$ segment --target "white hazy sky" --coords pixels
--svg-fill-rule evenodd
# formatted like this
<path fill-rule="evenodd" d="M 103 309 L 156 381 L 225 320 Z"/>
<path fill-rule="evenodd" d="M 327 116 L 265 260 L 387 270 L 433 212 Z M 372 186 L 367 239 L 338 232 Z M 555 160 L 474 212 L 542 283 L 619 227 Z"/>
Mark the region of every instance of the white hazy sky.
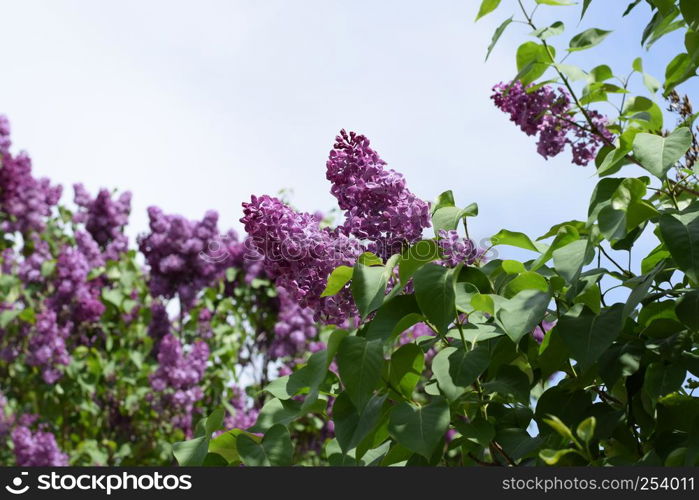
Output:
<path fill-rule="evenodd" d="M 514 10 L 514 1 L 505 0 L 499 12 L 474 25 L 477 0 L 354 0 L 272 0 L 184 1 L 0 0 L 0 43 L 4 48 L 0 94 L 0 110 L 11 118 L 15 147 L 30 151 L 37 172 L 65 185 L 64 200 L 72 199 L 72 183 L 81 181 L 93 192 L 100 187 L 129 189 L 134 193 L 131 236 L 147 228 L 146 206 L 155 204 L 167 211 L 199 219 L 207 208 L 219 210 L 222 228 L 239 227 L 240 203 L 250 196 L 292 188 L 294 205 L 308 211 L 334 207 L 324 175 L 326 156 L 340 127 L 364 132 L 390 166 L 406 175 L 409 187 L 426 200 L 451 187 L 462 205 L 478 201 L 482 214 L 474 223 L 473 236 L 486 237 L 504 227 L 540 235 L 551 225 L 566 218 L 583 218 L 594 181 L 592 170 L 569 165 L 569 153 L 547 163 L 535 153 L 535 145 L 488 101 L 492 84 L 514 77 L 514 51 L 529 30 L 514 24 L 487 64 L 483 60 L 493 29 Z M 626 0 L 593 1 L 589 22 L 601 28 L 620 27 L 604 45 L 568 60 L 587 68 L 606 61 L 621 74 L 633 56 L 644 54 L 638 43 L 645 11 L 619 22 Z M 667 54 L 679 40 L 671 38 L 646 56 L 646 68 L 661 77 Z M 575 32 L 579 9 L 548 8 L 547 18 L 561 14 Z"/>

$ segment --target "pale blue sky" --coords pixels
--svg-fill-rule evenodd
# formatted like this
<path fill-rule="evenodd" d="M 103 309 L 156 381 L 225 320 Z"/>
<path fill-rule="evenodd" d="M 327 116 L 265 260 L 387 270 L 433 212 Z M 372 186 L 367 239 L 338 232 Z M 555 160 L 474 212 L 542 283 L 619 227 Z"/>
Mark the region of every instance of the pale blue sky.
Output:
<path fill-rule="evenodd" d="M 300 0 L 172 1 L 17 0 L 0 2 L 0 42 L 4 48 L 0 96 L 0 110 L 12 119 L 15 146 L 31 152 L 38 175 L 46 175 L 68 186 L 80 180 L 93 192 L 100 186 L 133 190 L 132 236 L 147 228 L 146 207 L 151 204 L 198 219 L 207 208 L 220 211 L 222 228 L 239 227 L 240 203 L 250 196 L 292 187 L 294 205 L 309 211 L 334 207 L 324 172 L 327 153 L 341 127 L 366 133 L 390 166 L 406 175 L 410 189 L 429 200 L 445 189 L 453 188 L 460 203 L 479 202 L 482 215 L 472 223 L 474 237 L 486 237 L 505 227 L 538 235 L 565 218 L 583 218 L 595 179 L 592 170 L 570 165 L 568 152 L 548 163 L 536 154 L 535 145 L 488 101 L 492 84 L 514 77 L 514 52 L 529 30 L 514 24 L 486 65 L 484 57 L 493 29 L 516 8 L 513 0 L 503 0 L 501 10 L 474 25 L 478 1 L 355 0 Z M 606 61 L 621 73 L 634 55 L 644 55 L 638 43 L 646 10 L 619 22 L 626 0 L 595 0 L 584 26 L 576 27 L 579 8 L 541 8 L 547 19 L 564 18 L 571 32 L 590 26 L 619 29 L 601 46 L 567 60 L 587 68 Z M 647 71 L 662 77 L 665 59 L 679 39 L 671 37 L 645 56 Z M 72 187 L 63 196 L 72 199 Z"/>

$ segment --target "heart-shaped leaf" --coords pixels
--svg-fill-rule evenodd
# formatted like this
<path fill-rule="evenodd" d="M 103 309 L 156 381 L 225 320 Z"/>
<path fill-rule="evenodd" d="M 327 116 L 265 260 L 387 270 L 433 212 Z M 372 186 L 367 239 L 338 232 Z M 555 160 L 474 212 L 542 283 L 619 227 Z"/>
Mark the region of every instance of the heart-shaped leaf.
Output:
<path fill-rule="evenodd" d="M 633 145 L 634 158 L 647 170 L 657 177 L 661 179 L 665 177 L 669 169 L 675 165 L 685 154 L 691 145 L 692 141 L 692 134 L 688 128 L 683 127 L 675 130 L 672 134 L 667 137 L 645 133 L 639 133 L 635 138 Z"/>
<path fill-rule="evenodd" d="M 389 430 L 392 436 L 403 446 L 429 459 L 440 442 L 448 428 L 450 417 L 449 406 L 443 398 L 438 398 L 426 406 L 416 407 L 404 402 L 394 408 L 390 414 Z"/>
<path fill-rule="evenodd" d="M 287 466 L 292 464 L 293 452 L 293 446 L 288 429 L 282 425 L 275 425 L 268 430 L 260 442 L 258 442 L 246 434 L 240 434 L 236 441 L 237 449 L 243 463 L 248 466 Z"/>

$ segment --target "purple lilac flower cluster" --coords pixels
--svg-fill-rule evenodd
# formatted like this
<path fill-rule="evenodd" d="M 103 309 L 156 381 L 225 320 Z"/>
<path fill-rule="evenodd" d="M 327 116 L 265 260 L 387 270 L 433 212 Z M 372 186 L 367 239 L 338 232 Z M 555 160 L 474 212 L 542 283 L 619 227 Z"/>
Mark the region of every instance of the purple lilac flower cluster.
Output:
<path fill-rule="evenodd" d="M 289 292 L 282 288 L 278 288 L 279 309 L 277 322 L 274 327 L 274 337 L 268 349 L 271 360 L 287 357 L 293 357 L 303 353 L 307 346 L 317 335 L 317 330 L 312 310 L 298 305 Z"/>
<path fill-rule="evenodd" d="M 613 140 L 613 136 L 607 128 L 608 119 L 595 111 L 587 111 L 598 134 L 576 124 L 575 114 L 572 110 L 570 95 L 563 89 L 556 90 L 547 85 L 536 87 L 531 85 L 526 87 L 519 80 L 509 84 L 501 83 L 494 86 L 491 98 L 500 110 L 510 115 L 510 119 L 515 123 L 528 135 L 538 135 L 537 152 L 546 159 L 556 156 L 562 152 L 566 145 L 571 145 L 574 164 L 585 166 L 594 158 L 597 151 L 602 144 Z"/>
<path fill-rule="evenodd" d="M 469 239 L 460 237 L 457 231 L 453 230 L 448 231 L 444 230 L 439 230 L 439 240 L 438 244 L 442 252 L 443 259 L 441 261 L 442 264 L 449 267 L 454 267 L 461 263 L 471 264 L 483 257 L 483 250 L 477 248 L 473 241 Z"/>
<path fill-rule="evenodd" d="M 301 307 L 313 309 L 315 319 L 321 319 L 329 323 L 342 324 L 356 314 L 349 290 L 344 290 L 332 297 L 321 298 L 327 278 L 334 269 L 341 265 L 352 265 L 363 249 L 359 243 L 339 231 L 320 227 L 320 216 L 298 212 L 276 198 L 265 195 L 260 197 L 252 196 L 250 203 L 243 203 L 244 216 L 241 220 L 250 237 L 248 241 L 249 252 L 245 258 L 262 258 L 264 270 L 280 287 L 285 289 Z"/>
<path fill-rule="evenodd" d="M 184 309 L 190 309 L 194 304 L 197 293 L 221 275 L 221 271 L 227 266 L 226 259 L 216 259 L 208 258 L 206 253 L 211 245 L 220 245 L 221 236 L 217 228 L 218 214 L 214 211 L 208 211 L 202 221 L 190 221 L 178 215 L 166 215 L 158 207 L 148 207 L 151 233 L 138 237 L 139 247 L 150 267 L 150 275 L 149 286 L 153 295 L 168 298 L 178 296 Z"/>
<path fill-rule="evenodd" d="M 40 466 L 68 466 L 68 456 L 59 449 L 55 437 L 52 433 L 41 430 L 33 431 L 27 426 L 20 425 L 12 431 L 12 439 L 14 447 L 14 452 L 17 465 L 21 467 Z"/>
<path fill-rule="evenodd" d="M 250 399 L 240 387 L 234 386 L 232 389 L 232 396 L 230 402 L 236 413 L 232 414 L 228 414 L 224 421 L 224 427 L 229 430 L 234 428 L 241 429 L 247 429 L 255 424 L 260 411 L 250 404 Z"/>
<path fill-rule="evenodd" d="M 71 324 L 60 326 L 57 321 L 57 317 L 55 311 L 48 309 L 41 312 L 36 319 L 36 324 L 32 327 L 32 331 L 29 335 L 28 353 L 26 357 L 27 365 L 42 367 L 42 377 L 47 384 L 53 384 L 63 375 L 57 368 L 57 365 L 67 366 L 70 362 L 70 356 L 66 347 L 66 340 L 70 332 Z"/>
<path fill-rule="evenodd" d="M 24 257 L 19 263 L 18 275 L 23 282 L 28 284 L 41 283 L 43 279 L 41 272 L 43 263 L 52 259 L 49 243 L 43 240 L 34 232 L 29 239 L 34 250 L 29 255 Z M 16 258 L 14 263 L 17 263 Z"/>
<path fill-rule="evenodd" d="M 85 228 L 102 250 L 106 259 L 115 260 L 128 249 L 128 239 L 123 230 L 127 224 L 131 208 L 131 193 L 127 191 L 122 193 L 118 198 L 114 199 L 108 190 L 102 188 L 93 200 L 82 184 L 74 184 L 74 201 L 81 209 L 74 216 L 74 221 L 84 223 Z"/>
<path fill-rule="evenodd" d="M 22 152 L 15 156 L 9 151 L 11 145 L 9 121 L 4 115 L 0 115 L 0 177 L 0 212 L 9 215 L 11 219 L 2 221 L 0 228 L 6 232 L 20 231 L 25 234 L 35 231 L 42 231 L 45 226 L 44 218 L 51 214 L 51 208 L 58 203 L 62 190 L 61 186 L 52 186 L 47 178 L 38 179 L 32 176 L 32 165 L 31 160 L 27 154 Z"/>
<path fill-rule="evenodd" d="M 344 232 L 371 243 L 368 249 L 385 258 L 395 253 L 400 253 L 404 245 L 413 243 L 421 238 L 423 229 L 430 226 L 429 205 L 407 189 L 404 177 L 399 173 L 391 169 L 385 169 L 386 164 L 370 146 L 370 140 L 363 135 L 342 130 L 337 138 L 326 165 L 327 170 L 326 177 L 332 184 L 331 193 L 337 198 L 340 209 L 345 210 L 345 221 L 341 227 Z"/>
<path fill-rule="evenodd" d="M 161 339 L 158 355 L 158 368 L 150 378 L 150 383 L 153 390 L 161 393 L 159 399 L 153 403 L 157 409 L 170 411 L 172 415 L 172 424 L 176 427 L 182 429 L 188 436 L 191 432 L 193 415 L 195 411 L 194 404 L 203 397 L 203 391 L 199 385 L 204 375 L 209 354 L 209 347 L 204 341 L 195 342 L 191 347 L 191 351 L 185 354 L 183 346 L 179 339 L 170 332 Z"/>
<path fill-rule="evenodd" d="M 91 270 L 103 263 L 99 250 L 91 236 L 85 233 L 76 234 L 77 246 L 64 245 L 57 258 L 54 278 L 55 292 L 47 300 L 48 307 L 58 312 L 59 319 L 77 324 L 98 320 L 105 308 L 100 299 L 101 281 L 97 279 L 88 281 L 88 275 Z"/>
<path fill-rule="evenodd" d="M 171 323 L 169 315 L 164 304 L 158 301 L 154 301 L 151 305 L 150 309 L 151 317 L 148 327 L 148 334 L 153 340 L 153 353 L 157 356 L 159 349 L 160 341 L 171 332 Z"/>

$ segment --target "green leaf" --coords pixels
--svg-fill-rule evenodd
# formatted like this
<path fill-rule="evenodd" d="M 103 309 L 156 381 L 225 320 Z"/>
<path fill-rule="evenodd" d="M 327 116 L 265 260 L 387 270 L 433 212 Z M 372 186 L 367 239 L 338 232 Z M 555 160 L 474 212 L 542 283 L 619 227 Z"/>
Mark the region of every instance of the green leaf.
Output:
<path fill-rule="evenodd" d="M 670 62 L 666 68 L 665 75 L 665 81 L 664 85 L 665 91 L 665 95 L 667 95 L 676 87 L 695 75 L 697 68 L 696 62 L 693 59 L 688 53 L 680 53 L 674 58 Z"/>
<path fill-rule="evenodd" d="M 547 424 L 553 429 L 561 436 L 573 443 L 577 443 L 577 440 L 574 436 L 570 428 L 562 421 L 556 416 L 551 414 L 546 418 L 542 420 Z"/>
<path fill-rule="evenodd" d="M 539 452 L 539 457 L 548 465 L 557 465 L 560 460 L 565 456 L 572 453 L 577 453 L 575 449 L 569 448 L 558 450 L 548 449 L 544 449 Z"/>
<path fill-rule="evenodd" d="M 506 29 L 513 21 L 513 17 L 510 17 L 503 22 L 495 31 L 492 37 L 490 45 L 488 47 L 486 56 L 485 60 L 487 61 L 497 43 Z"/>
<path fill-rule="evenodd" d="M 547 27 L 536 30 L 530 34 L 542 40 L 548 39 L 552 36 L 560 35 L 565 31 L 565 27 L 564 23 L 560 21 L 557 21 L 551 25 Z"/>
<path fill-rule="evenodd" d="M 362 411 L 381 381 L 382 368 L 384 363 L 382 342 L 376 340 L 368 341 L 362 337 L 348 336 L 341 341 L 337 356 L 337 361 L 340 377 L 345 389 L 353 404 L 358 410 Z"/>
<path fill-rule="evenodd" d="M 436 264 L 426 264 L 415 273 L 414 278 L 415 297 L 422 312 L 435 327 L 440 334 L 445 334 L 456 313 L 455 302 L 454 277 L 453 270 Z"/>
<path fill-rule="evenodd" d="M 565 75 L 569 80 L 574 81 L 582 81 L 588 79 L 588 75 L 579 67 L 574 65 L 566 64 L 556 64 L 555 67 Z"/>
<path fill-rule="evenodd" d="M 644 199 L 649 179 L 644 177 L 642 178 L 603 179 L 598 183 L 591 203 L 589 225 L 593 223 L 596 217 L 599 221 L 599 229 L 605 238 L 615 244 L 621 241 L 634 230 L 658 214 L 654 206 Z"/>
<path fill-rule="evenodd" d="M 450 418 L 449 407 L 445 399 L 439 398 L 425 406 L 414 407 L 404 402 L 394 408 L 390 415 L 389 430 L 398 443 L 428 459 L 430 458 L 447 430 Z"/>
<path fill-rule="evenodd" d="M 631 315 L 636 308 L 646 297 L 650 288 L 654 281 L 658 273 L 662 271 L 665 267 L 664 261 L 661 261 L 652 271 L 645 275 L 636 278 L 636 283 L 633 283 L 633 288 L 628 298 L 623 310 L 622 316 L 624 319 Z M 628 282 L 624 284 L 628 286 Z"/>
<path fill-rule="evenodd" d="M 645 130 L 653 132 L 660 131 L 663 126 L 663 112 L 657 104 L 648 98 L 641 96 L 628 98 L 623 109 L 623 115 L 638 124 L 644 126 Z M 623 141 L 624 136 L 621 137 Z"/>
<path fill-rule="evenodd" d="M 503 365 L 498 369 L 494 378 L 483 384 L 483 390 L 487 393 L 497 393 L 502 397 L 507 399 L 514 398 L 514 400 L 527 405 L 530 403 L 530 385 L 528 376 L 517 367 L 510 365 Z"/>
<path fill-rule="evenodd" d="M 553 257 L 554 267 L 557 273 L 569 283 L 574 283 L 578 278 L 583 267 L 590 255 L 590 250 L 588 240 L 577 240 L 553 251 Z"/>
<path fill-rule="evenodd" d="M 570 52 L 588 49 L 597 45 L 603 41 L 611 32 L 595 28 L 591 28 L 573 37 L 570 42 L 569 47 Z"/>
<path fill-rule="evenodd" d="M 492 293 L 493 291 L 492 286 L 488 278 L 484 272 L 478 268 L 470 266 L 463 266 L 457 277 L 457 282 L 470 284 L 477 288 L 480 293 Z"/>
<path fill-rule="evenodd" d="M 594 416 L 590 416 L 581 422 L 576 429 L 576 433 L 579 438 L 586 444 L 590 443 L 594 436 L 596 425 L 596 420 Z"/>
<path fill-rule="evenodd" d="M 450 373 L 450 361 L 449 357 L 458 350 L 453 347 L 446 347 L 439 351 L 432 361 L 431 368 L 437 381 L 440 392 L 450 401 L 454 401 L 460 397 L 464 392 L 464 388 L 457 386 L 454 382 Z"/>
<path fill-rule="evenodd" d="M 631 151 L 631 148 L 622 148 L 620 147 L 609 151 L 605 154 L 604 158 L 597 168 L 598 177 L 602 177 L 616 173 L 621 168 L 628 163 L 627 156 Z M 603 154 L 601 150 L 599 154 Z"/>
<path fill-rule="evenodd" d="M 481 7 L 480 5 L 479 11 L 475 20 L 477 21 L 481 18 L 497 9 L 499 5 L 501 0 L 482 0 Z"/>
<path fill-rule="evenodd" d="M 222 428 L 225 415 L 225 412 L 223 408 L 217 408 L 209 415 L 198 422 L 196 428 L 196 436 L 198 437 L 203 436 L 209 438 L 211 437 L 212 433 Z"/>
<path fill-rule="evenodd" d="M 695 283 L 699 283 L 699 206 L 695 206 L 680 214 L 662 214 L 659 220 L 660 232 L 667 248 L 680 269 Z"/>
<path fill-rule="evenodd" d="M 675 312 L 679 320 L 690 328 L 695 331 L 699 331 L 699 290 L 694 290 L 694 291 L 684 294 L 676 304 Z"/>
<path fill-rule="evenodd" d="M 387 282 L 387 278 L 384 266 L 370 266 L 357 262 L 354 268 L 351 286 L 352 295 L 360 315 L 364 319 L 372 312 L 382 305 L 384 299 Z"/>
<path fill-rule="evenodd" d="M 644 388 L 647 394 L 654 400 L 673 392 L 679 389 L 685 379 L 686 372 L 684 367 L 680 364 L 676 364 L 666 365 L 661 362 L 652 362 L 646 369 L 644 381 Z"/>
<path fill-rule="evenodd" d="M 321 297 L 332 296 L 336 294 L 345 287 L 345 285 L 353 278 L 353 268 L 345 265 L 335 268 L 328 278 L 325 290 L 322 292 Z"/>
<path fill-rule="evenodd" d="M 641 133 L 636 136 L 633 145 L 634 156 L 644 168 L 657 177 L 663 179 L 671 168 L 685 155 L 692 143 L 692 135 L 689 129 L 685 128 L 679 128 L 667 137 L 645 133 Z"/>
<path fill-rule="evenodd" d="M 399 260 L 399 276 L 401 283 L 406 283 L 413 275 L 417 270 L 427 263 L 432 262 L 440 258 L 438 243 L 434 240 L 420 240 L 404 251 Z"/>
<path fill-rule="evenodd" d="M 448 358 L 449 362 L 449 375 L 455 386 L 468 387 L 475 382 L 478 377 L 487 369 L 490 361 L 490 353 L 486 347 L 482 345 L 477 345 L 473 350 L 467 351 L 460 349 L 450 353 Z"/>
<path fill-rule="evenodd" d="M 521 292 L 525 290 L 538 290 L 546 293 L 549 289 L 548 283 L 542 275 L 535 272 L 525 271 L 508 283 L 502 293 L 503 296 L 509 299 Z"/>
<path fill-rule="evenodd" d="M 121 306 L 124 299 L 124 295 L 120 289 L 102 288 L 102 297 L 104 301 L 113 305 L 118 309 L 121 309 Z"/>
<path fill-rule="evenodd" d="M 282 425 L 275 425 L 268 430 L 265 435 L 259 443 L 246 434 L 240 434 L 237 438 L 236 444 L 238 452 L 243 463 L 248 466 L 287 466 L 292 464 L 293 452 L 293 446 L 288 429 Z"/>
<path fill-rule="evenodd" d="M 5 310 L 0 312 L 0 328 L 4 329 L 20 314 L 21 310 L 9 309 L 11 310 Z"/>
<path fill-rule="evenodd" d="M 383 405 L 387 398 L 387 394 L 373 396 L 368 402 L 363 410 L 359 413 L 354 406 L 345 391 L 337 397 L 333 406 L 332 416 L 335 427 L 335 435 L 342 451 L 346 453 L 356 447 L 374 428 L 379 421 Z"/>
<path fill-rule="evenodd" d="M 540 44 L 533 42 L 526 42 L 518 48 L 516 56 L 517 69 L 519 73 L 515 79 L 521 81 L 523 85 L 527 85 L 537 79 L 544 74 L 555 58 L 555 50 L 551 47 L 547 48 Z"/>
<path fill-rule="evenodd" d="M 478 213 L 478 208 L 477 204 L 473 203 L 463 209 L 453 206 L 445 206 L 435 210 L 432 215 L 432 223 L 435 236 L 439 236 L 439 232 L 442 230 L 448 231 L 457 230 L 459 224 L 465 217 L 472 216 L 476 216 Z"/>
<path fill-rule="evenodd" d="M 583 4 L 582 11 L 580 18 L 581 21 L 584 17 L 590 5 L 592 0 L 583 0 Z"/>
<path fill-rule="evenodd" d="M 327 369 L 330 362 L 327 351 L 319 351 L 311 355 L 305 366 L 291 374 L 288 380 L 287 387 L 287 393 L 293 396 L 299 393 L 303 390 L 307 389 L 308 393 L 300 410 L 302 412 L 308 409 L 317 399 L 320 392 L 320 387 L 324 380 L 327 374 Z"/>
<path fill-rule="evenodd" d="M 496 312 L 496 319 L 511 340 L 516 343 L 525 335 L 532 331 L 544 317 L 551 297 L 548 293 L 537 290 L 524 290 L 513 297 L 503 304 Z"/>
<path fill-rule="evenodd" d="M 523 233 L 506 230 L 503 229 L 495 235 L 490 238 L 493 246 L 504 245 L 512 246 L 529 250 L 541 253 L 545 252 L 549 246 L 533 242 L 528 236 Z"/>
<path fill-rule="evenodd" d="M 680 0 L 680 10 L 682 15 L 690 30 L 699 31 L 699 3 L 694 0 Z"/>
<path fill-rule="evenodd" d="M 210 441 L 208 449 L 209 453 L 214 453 L 224 458 L 228 462 L 226 463 L 238 462 L 240 459 L 237 449 L 237 436 L 243 432 L 237 429 L 235 430 L 230 430 L 218 436 Z"/>
<path fill-rule="evenodd" d="M 209 440 L 207 436 L 203 436 L 182 442 L 177 442 L 172 445 L 174 455 L 177 461 L 180 466 L 200 466 L 203 464 L 208 452 L 208 444 Z"/>
<path fill-rule="evenodd" d="M 452 207 L 456 206 L 454 196 L 452 190 L 448 190 L 441 193 L 433 203 L 431 207 L 431 214 L 434 214 L 435 211 L 443 207 Z"/>
<path fill-rule="evenodd" d="M 525 272 L 526 270 L 525 266 L 521 262 L 513 260 L 503 260 L 501 265 L 503 270 L 508 274 L 519 274 Z"/>
<path fill-rule="evenodd" d="M 412 394 L 420 379 L 425 366 L 424 353 L 415 343 L 407 343 L 394 352 L 390 361 L 388 378 L 392 388 L 397 390 L 407 399 L 412 399 Z"/>
<path fill-rule="evenodd" d="M 409 327 L 423 320 L 424 319 L 421 314 L 414 295 L 399 295 L 389 300 L 380 307 L 372 320 L 367 326 L 366 337 L 367 340 L 378 340 L 385 341 L 390 339 L 397 335 Z"/>
<path fill-rule="evenodd" d="M 612 79 L 614 76 L 612 69 L 608 65 L 605 64 L 594 67 L 589 74 L 592 82 L 603 82 L 607 80 Z"/>
<path fill-rule="evenodd" d="M 294 400 L 282 400 L 274 398 L 266 402 L 260 411 L 255 425 L 248 430 L 251 432 L 264 432 L 276 424 L 287 425 L 298 417 L 301 412 L 302 402 Z"/>
<path fill-rule="evenodd" d="M 588 367 L 597 361 L 602 354 L 613 342 L 621 332 L 623 305 L 618 304 L 603 310 L 600 315 L 596 315 L 589 309 L 578 303 L 559 319 L 555 329 L 562 337 L 573 358 L 579 362 L 582 367 Z"/>

